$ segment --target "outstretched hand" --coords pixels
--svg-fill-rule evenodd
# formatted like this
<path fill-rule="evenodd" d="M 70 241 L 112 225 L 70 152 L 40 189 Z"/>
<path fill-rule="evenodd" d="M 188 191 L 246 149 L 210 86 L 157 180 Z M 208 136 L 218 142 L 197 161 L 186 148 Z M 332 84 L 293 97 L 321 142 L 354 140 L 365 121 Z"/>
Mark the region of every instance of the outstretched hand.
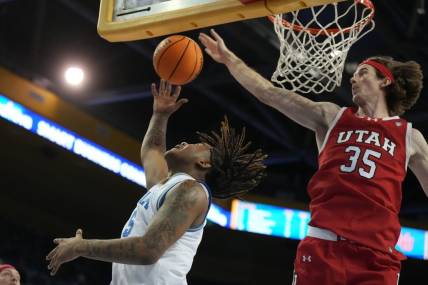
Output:
<path fill-rule="evenodd" d="M 75 237 L 69 238 L 56 238 L 53 242 L 58 245 L 46 256 L 46 260 L 49 261 L 48 269 L 51 271 L 51 276 L 55 275 L 62 264 L 73 260 L 79 257 L 79 255 L 76 251 L 76 246 L 83 241 L 82 233 L 83 235 L 82 229 L 77 229 Z"/>
<path fill-rule="evenodd" d="M 200 33 L 199 39 L 204 46 L 206 53 L 210 55 L 215 61 L 219 63 L 228 64 L 233 57 L 234 54 L 227 48 L 222 38 L 214 29 L 210 29 L 211 37 L 204 33 Z"/>
<path fill-rule="evenodd" d="M 176 86 L 172 93 L 172 84 L 162 79 L 160 82 L 159 91 L 156 87 L 156 83 L 152 83 L 151 88 L 152 94 L 154 98 L 153 108 L 153 112 L 158 114 L 171 115 L 176 111 L 184 104 L 188 102 L 188 99 L 183 98 L 177 101 L 181 91 L 181 86 Z"/>

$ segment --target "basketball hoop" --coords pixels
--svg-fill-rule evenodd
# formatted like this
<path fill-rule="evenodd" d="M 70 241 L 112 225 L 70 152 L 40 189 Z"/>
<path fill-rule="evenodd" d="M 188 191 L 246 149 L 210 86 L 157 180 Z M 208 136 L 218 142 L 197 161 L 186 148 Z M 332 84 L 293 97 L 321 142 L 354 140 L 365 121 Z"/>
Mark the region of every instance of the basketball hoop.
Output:
<path fill-rule="evenodd" d="M 269 17 L 273 21 L 276 33 L 280 41 L 280 56 L 276 70 L 272 76 L 272 81 L 278 83 L 284 88 L 303 93 L 321 93 L 327 91 L 331 92 L 341 84 L 343 70 L 348 51 L 354 43 L 369 32 L 375 28 L 373 19 L 375 10 L 373 3 L 369 0 L 350 0 L 337 3 L 327 4 Z"/>

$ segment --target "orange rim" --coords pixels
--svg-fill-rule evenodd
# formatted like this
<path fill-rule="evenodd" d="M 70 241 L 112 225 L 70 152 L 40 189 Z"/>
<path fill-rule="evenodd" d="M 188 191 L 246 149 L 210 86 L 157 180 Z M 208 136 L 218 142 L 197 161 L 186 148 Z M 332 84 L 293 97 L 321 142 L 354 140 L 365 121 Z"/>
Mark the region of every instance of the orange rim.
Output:
<path fill-rule="evenodd" d="M 335 28 L 331 28 L 323 30 L 318 28 L 306 28 L 302 26 L 297 24 L 293 24 L 284 19 L 282 20 L 282 24 L 286 27 L 294 30 L 299 32 L 303 30 L 308 32 L 313 35 L 319 34 L 328 35 L 335 34 L 341 31 L 341 32 L 348 33 L 358 27 L 364 26 L 373 19 L 375 13 L 375 9 L 373 3 L 369 0 L 354 0 L 357 4 L 361 4 L 372 10 L 369 15 L 369 16 L 359 21 L 353 25 L 349 27 L 343 29 Z M 275 16 L 271 15 L 267 17 L 274 23 Z"/>

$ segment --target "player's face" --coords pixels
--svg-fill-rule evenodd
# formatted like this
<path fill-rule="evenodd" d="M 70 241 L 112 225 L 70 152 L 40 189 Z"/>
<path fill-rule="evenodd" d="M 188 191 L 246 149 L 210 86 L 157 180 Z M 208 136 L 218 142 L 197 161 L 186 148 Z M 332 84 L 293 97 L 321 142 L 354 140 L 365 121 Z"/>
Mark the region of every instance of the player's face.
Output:
<path fill-rule="evenodd" d="M 165 157 L 167 161 L 172 160 L 175 162 L 186 163 L 190 163 L 192 164 L 196 162 L 201 160 L 206 161 L 210 161 L 210 157 L 211 155 L 210 151 L 211 147 L 207 144 L 201 143 L 193 144 L 189 144 L 186 142 L 182 142 L 169 150 L 165 153 Z"/>
<path fill-rule="evenodd" d="M 376 71 L 371 65 L 363 64 L 359 66 L 351 79 L 353 102 L 359 106 L 361 106 L 368 102 L 373 100 L 374 96 L 378 96 L 378 94 L 382 94 L 382 84 L 384 80 L 377 78 Z"/>
<path fill-rule="evenodd" d="M 0 285 L 20 285 L 20 275 L 17 270 L 16 270 L 12 268 L 7 268 L 9 269 L 5 269 L 0 272 Z"/>

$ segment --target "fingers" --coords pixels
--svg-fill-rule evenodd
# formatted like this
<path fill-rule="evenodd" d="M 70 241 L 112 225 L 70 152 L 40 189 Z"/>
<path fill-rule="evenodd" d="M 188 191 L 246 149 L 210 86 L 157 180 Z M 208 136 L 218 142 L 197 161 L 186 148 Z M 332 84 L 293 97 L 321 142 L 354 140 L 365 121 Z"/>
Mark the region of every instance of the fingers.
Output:
<path fill-rule="evenodd" d="M 212 38 L 207 35 L 203 33 L 200 33 L 199 38 L 199 39 L 203 45 L 207 48 L 212 48 L 216 45 L 216 41 L 212 39 Z"/>
<path fill-rule="evenodd" d="M 182 108 L 180 107 L 189 101 L 189 100 L 185 98 L 180 99 L 178 102 L 177 100 L 175 111 L 179 109 L 180 108 Z"/>
<path fill-rule="evenodd" d="M 57 263 L 57 259 L 56 256 L 53 256 L 53 257 L 50 261 L 47 268 L 50 270 L 55 267 Z"/>
<path fill-rule="evenodd" d="M 48 265 L 48 269 L 51 270 L 50 275 L 53 276 L 57 273 L 62 264 L 60 263 L 52 262 Z"/>
<path fill-rule="evenodd" d="M 54 243 L 58 245 L 59 244 L 61 243 L 66 239 L 62 238 L 57 238 L 53 240 Z"/>
<path fill-rule="evenodd" d="M 171 95 L 176 98 L 180 95 L 181 90 L 181 86 L 176 86 L 176 87 L 173 94 Z"/>
<path fill-rule="evenodd" d="M 52 260 L 52 259 L 57 251 L 57 247 L 55 248 L 46 256 L 46 260 Z"/>
<path fill-rule="evenodd" d="M 77 229 L 75 237 L 82 239 L 83 233 L 82 229 Z"/>
<path fill-rule="evenodd" d="M 163 79 L 161 79 L 159 90 L 159 92 L 156 91 L 156 94 L 166 96 L 171 96 L 172 86 L 173 85 L 169 82 Z M 152 87 L 152 94 L 153 92 L 153 85 Z"/>
<path fill-rule="evenodd" d="M 157 90 L 156 85 L 157 84 L 153 83 L 151 85 L 151 91 L 153 96 L 155 97 L 159 95 Z"/>
<path fill-rule="evenodd" d="M 206 47 L 206 43 L 211 39 L 212 40 L 209 36 L 204 33 L 200 33 L 199 35 L 199 39 Z"/>
<path fill-rule="evenodd" d="M 219 42 L 223 42 L 223 40 L 219 34 L 213 29 L 210 29 L 210 32 L 212 36 L 213 36 L 215 40 Z"/>
<path fill-rule="evenodd" d="M 166 82 L 165 91 L 165 95 L 168 96 L 172 93 L 171 92 L 172 87 L 171 83 L 170 83 L 166 81 L 164 82 Z"/>
<path fill-rule="evenodd" d="M 162 95 L 164 94 L 165 86 L 166 81 L 162 79 L 161 78 L 159 89 L 159 94 Z"/>
<path fill-rule="evenodd" d="M 51 276 L 55 275 L 59 268 L 61 264 L 58 262 L 57 253 L 57 248 L 53 249 L 55 250 L 52 250 L 46 258 L 46 259 L 50 261 L 47 268 L 51 271 L 50 274 Z"/>
<path fill-rule="evenodd" d="M 205 47 L 205 51 L 211 58 L 220 63 L 225 63 L 225 61 L 230 52 L 225 45 L 223 40 L 218 33 L 216 33 L 214 29 L 210 29 L 211 37 L 203 33 L 200 34 L 199 38 L 201 42 Z"/>
<path fill-rule="evenodd" d="M 214 58 L 214 54 L 213 53 L 209 48 L 205 48 L 205 52 L 212 58 Z"/>
<path fill-rule="evenodd" d="M 210 37 L 206 34 L 206 33 L 200 32 L 199 35 L 199 39 L 203 39 L 201 38 L 205 39 Z"/>
<path fill-rule="evenodd" d="M 190 101 L 186 98 L 184 98 L 180 99 L 177 103 L 177 106 L 178 104 L 180 108 L 183 104 L 184 104 L 189 102 Z"/>

